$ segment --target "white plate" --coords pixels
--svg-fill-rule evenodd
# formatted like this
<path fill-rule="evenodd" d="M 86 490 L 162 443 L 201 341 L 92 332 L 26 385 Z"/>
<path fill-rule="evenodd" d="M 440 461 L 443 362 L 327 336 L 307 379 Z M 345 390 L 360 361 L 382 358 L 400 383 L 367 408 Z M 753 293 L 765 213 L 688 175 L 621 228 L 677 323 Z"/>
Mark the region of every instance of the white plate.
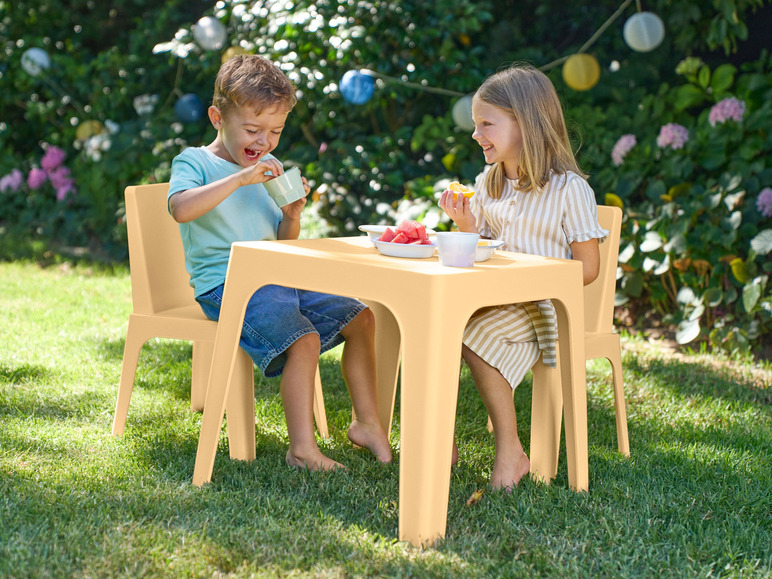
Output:
<path fill-rule="evenodd" d="M 480 262 L 488 260 L 494 254 L 496 249 L 505 243 L 501 240 L 480 240 L 476 251 L 475 262 Z"/>
<path fill-rule="evenodd" d="M 436 245 L 435 243 L 426 245 L 412 244 L 405 244 L 377 241 L 372 242 L 381 254 L 386 256 L 408 258 L 428 258 L 433 256 Z"/>
<path fill-rule="evenodd" d="M 381 235 L 389 226 L 392 230 L 396 230 L 397 225 L 362 225 L 357 228 L 361 231 L 367 233 L 371 241 L 375 243 Z M 426 228 L 426 232 L 428 236 L 436 235 L 436 233 L 433 229 Z"/>

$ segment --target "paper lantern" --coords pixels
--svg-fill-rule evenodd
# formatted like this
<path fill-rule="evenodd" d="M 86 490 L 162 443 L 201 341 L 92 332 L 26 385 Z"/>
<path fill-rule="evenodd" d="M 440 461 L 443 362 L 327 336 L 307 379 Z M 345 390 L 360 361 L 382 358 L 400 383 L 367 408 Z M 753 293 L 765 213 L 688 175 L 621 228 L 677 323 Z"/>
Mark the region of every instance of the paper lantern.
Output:
<path fill-rule="evenodd" d="M 181 121 L 187 123 L 198 122 L 204 117 L 204 108 L 202 103 L 198 96 L 192 93 L 188 93 L 184 95 L 175 103 L 174 110 L 176 117 Z"/>
<path fill-rule="evenodd" d="M 660 45 L 664 38 L 665 31 L 663 22 L 660 17 L 653 13 L 649 12 L 639 12 L 628 19 L 625 23 L 623 29 L 623 38 L 630 48 L 639 52 L 648 52 Z"/>
<path fill-rule="evenodd" d="M 242 55 L 249 54 L 247 50 L 239 46 L 231 46 L 225 50 L 220 61 L 224 63 L 231 58 L 238 55 Z"/>
<path fill-rule="evenodd" d="M 569 57 L 564 64 L 562 71 L 563 78 L 567 85 L 574 90 L 581 91 L 587 90 L 596 85 L 600 77 L 600 67 L 596 58 L 590 54 L 580 53 Z"/>
<path fill-rule="evenodd" d="M 472 115 L 472 96 L 467 95 L 462 97 L 453 105 L 452 112 L 452 117 L 455 124 L 461 129 L 467 131 L 474 131 L 475 127 Z"/>
<path fill-rule="evenodd" d="M 202 17 L 193 27 L 193 36 L 195 40 L 200 46 L 206 50 L 219 50 L 225 43 L 227 33 L 224 25 L 217 19 L 211 16 Z"/>
<path fill-rule="evenodd" d="M 342 78 L 339 86 L 340 92 L 344 100 L 352 104 L 359 105 L 366 103 L 373 96 L 374 90 L 374 81 L 372 77 L 359 71 L 352 70 L 345 73 Z"/>
<path fill-rule="evenodd" d="M 88 120 L 78 125 L 76 132 L 76 138 L 79 140 L 85 140 L 93 136 L 101 134 L 105 131 L 105 127 L 100 121 L 94 120 Z"/>
<path fill-rule="evenodd" d="M 49 55 L 42 48 L 33 47 L 24 52 L 21 58 L 21 66 L 27 73 L 33 76 L 37 76 L 45 69 L 49 68 L 51 63 Z"/>

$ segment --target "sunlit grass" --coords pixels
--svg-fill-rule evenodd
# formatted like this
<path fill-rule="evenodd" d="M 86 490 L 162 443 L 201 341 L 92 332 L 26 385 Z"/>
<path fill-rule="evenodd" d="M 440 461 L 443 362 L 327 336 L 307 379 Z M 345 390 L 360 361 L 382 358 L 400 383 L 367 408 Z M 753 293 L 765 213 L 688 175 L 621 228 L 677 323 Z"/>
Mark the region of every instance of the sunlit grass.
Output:
<path fill-rule="evenodd" d="M 465 368 L 462 375 L 457 424 L 461 461 L 452 472 L 446 540 L 423 551 L 397 541 L 399 463 L 383 466 L 349 444 L 345 435 L 351 406 L 338 370 L 339 348 L 324 357 L 321 363 L 331 438 L 320 442 L 326 453 L 350 466 L 347 472 L 299 473 L 284 466 L 287 439 L 277 381 L 256 375 L 257 460 L 250 463 L 229 460 L 224 430 L 211 483 L 200 489 L 191 484 L 201 415 L 189 412 L 190 344 L 154 339 L 143 348 L 124 437 L 112 437 L 110 431 L 128 315 L 131 309 L 129 273 L 81 266 L 4 263 L 0 265 L 0 557 L 0 576 L 343 576 L 511 577 L 516 576 L 771 576 L 772 570 L 772 395 L 769 364 L 721 360 L 699 351 L 671 356 L 637 338 L 625 337 L 624 373 L 632 456 L 628 460 L 617 453 L 613 395 L 607 362 L 588 363 L 590 493 L 569 491 L 563 449 L 557 478 L 549 487 L 526 479 L 512 495 L 487 491 L 473 508 L 465 504 L 473 491 L 485 488 L 494 456 L 483 405 Z M 530 380 L 515 392 L 522 440 L 527 443 L 530 420 Z M 391 438 L 398 453 L 398 413 Z"/>

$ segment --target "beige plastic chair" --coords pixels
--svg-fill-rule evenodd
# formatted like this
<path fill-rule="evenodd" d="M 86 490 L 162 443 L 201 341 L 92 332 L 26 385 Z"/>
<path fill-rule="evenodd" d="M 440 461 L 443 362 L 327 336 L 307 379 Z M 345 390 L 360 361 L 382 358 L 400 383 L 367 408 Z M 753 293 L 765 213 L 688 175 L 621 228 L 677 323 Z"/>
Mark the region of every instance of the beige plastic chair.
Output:
<path fill-rule="evenodd" d="M 621 230 L 622 212 L 617 206 L 598 206 L 598 212 L 600 225 L 609 231 L 609 236 L 600 246 L 600 271 L 596 280 L 585 287 L 585 359 L 607 358 L 611 365 L 614 391 L 616 422 L 619 452 L 626 456 L 630 455 L 621 359 L 620 335 L 614 332 L 613 319 L 617 264 Z M 559 367 L 554 369 L 542 363 L 541 358 L 532 369 L 533 381 L 531 431 L 530 445 L 531 473 L 545 481 L 551 480 L 557 472 L 563 406 Z M 488 429 L 493 429 L 489 418 Z"/>
<path fill-rule="evenodd" d="M 209 320 L 195 301 L 184 261 L 184 252 L 177 224 L 169 214 L 167 208 L 168 183 L 126 187 L 125 199 L 133 305 L 129 320 L 112 433 L 117 436 L 124 432 L 133 384 L 141 348 L 146 341 L 155 337 L 193 341 L 191 395 L 191 411 L 203 410 L 217 326 L 217 322 Z M 243 350 L 239 349 L 236 377 L 250 386 L 237 391 L 254 393 L 254 363 Z M 328 432 L 318 367 L 317 368 L 314 403 L 314 414 L 318 432 L 326 439 Z M 247 441 L 230 440 L 231 455 L 237 457 L 243 448 L 249 447 Z M 232 432 L 254 432 L 254 412 L 251 424 L 232 429 L 233 424 L 228 425 L 229 437 Z M 252 400 L 228 400 L 229 404 L 255 404 Z M 242 412 L 228 413 L 230 420 L 238 419 Z"/>

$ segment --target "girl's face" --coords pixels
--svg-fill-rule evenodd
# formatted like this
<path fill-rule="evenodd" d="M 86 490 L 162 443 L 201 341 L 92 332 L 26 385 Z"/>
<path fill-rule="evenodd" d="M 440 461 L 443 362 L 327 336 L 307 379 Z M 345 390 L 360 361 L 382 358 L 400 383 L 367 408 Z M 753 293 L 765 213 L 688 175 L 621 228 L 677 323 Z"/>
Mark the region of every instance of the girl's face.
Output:
<path fill-rule="evenodd" d="M 254 165 L 260 158 L 274 150 L 279 142 L 289 111 L 279 105 L 264 110 L 258 114 L 250 107 L 236 107 L 229 111 L 227 115 L 223 116 L 218 108 L 213 106 L 209 108 L 209 116 L 213 126 L 218 130 L 218 135 L 214 142 L 209 146 L 210 150 L 219 157 L 243 167 Z"/>
<path fill-rule="evenodd" d="M 522 134 L 518 123 L 504 110 L 498 107 L 474 98 L 472 105 L 472 111 L 475 127 L 472 137 L 482 147 L 486 164 L 493 164 L 499 162 L 503 163 L 506 176 L 512 179 L 517 178 L 517 172 L 522 146 Z"/>

